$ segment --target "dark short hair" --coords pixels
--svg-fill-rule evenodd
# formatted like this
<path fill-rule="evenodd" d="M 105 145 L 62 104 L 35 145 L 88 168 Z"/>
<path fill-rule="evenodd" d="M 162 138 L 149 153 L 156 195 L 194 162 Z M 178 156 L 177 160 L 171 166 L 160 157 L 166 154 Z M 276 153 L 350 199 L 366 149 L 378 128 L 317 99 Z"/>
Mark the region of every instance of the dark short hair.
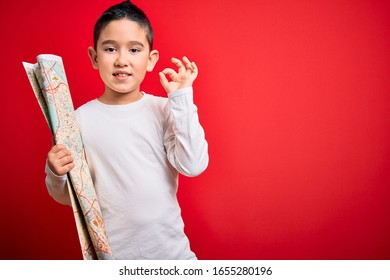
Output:
<path fill-rule="evenodd" d="M 150 22 L 145 13 L 139 8 L 128 0 L 122 2 L 112 6 L 105 11 L 99 18 L 95 24 L 94 29 L 94 46 L 96 50 L 98 40 L 103 29 L 111 22 L 115 20 L 128 19 L 135 22 L 139 24 L 139 26 L 145 29 L 146 33 L 147 40 L 151 51 L 153 47 L 153 30 Z"/>

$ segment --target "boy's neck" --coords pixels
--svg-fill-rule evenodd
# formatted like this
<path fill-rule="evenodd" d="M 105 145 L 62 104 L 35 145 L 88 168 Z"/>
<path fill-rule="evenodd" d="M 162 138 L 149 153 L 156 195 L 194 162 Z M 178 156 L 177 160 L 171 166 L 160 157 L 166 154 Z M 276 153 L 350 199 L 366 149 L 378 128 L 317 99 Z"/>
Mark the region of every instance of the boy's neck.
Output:
<path fill-rule="evenodd" d="M 140 91 L 139 90 L 129 93 L 112 93 L 104 92 L 103 95 L 98 98 L 99 101 L 105 104 L 110 105 L 123 105 L 135 102 L 141 99 L 144 94 Z"/>

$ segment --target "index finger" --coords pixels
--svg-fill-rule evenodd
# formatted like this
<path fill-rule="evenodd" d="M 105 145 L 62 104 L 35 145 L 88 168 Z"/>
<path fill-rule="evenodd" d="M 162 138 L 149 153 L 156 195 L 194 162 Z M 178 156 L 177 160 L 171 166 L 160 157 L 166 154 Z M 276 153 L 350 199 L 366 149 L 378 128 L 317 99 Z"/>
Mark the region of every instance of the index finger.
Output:
<path fill-rule="evenodd" d="M 65 146 L 61 144 L 57 144 L 53 146 L 51 150 L 53 153 L 59 152 L 60 151 L 66 148 L 65 147 Z"/>
<path fill-rule="evenodd" d="M 184 65 L 181 60 L 178 59 L 173 57 L 171 60 L 173 64 L 174 63 L 178 68 L 178 73 L 183 74 L 186 70 L 185 66 Z"/>

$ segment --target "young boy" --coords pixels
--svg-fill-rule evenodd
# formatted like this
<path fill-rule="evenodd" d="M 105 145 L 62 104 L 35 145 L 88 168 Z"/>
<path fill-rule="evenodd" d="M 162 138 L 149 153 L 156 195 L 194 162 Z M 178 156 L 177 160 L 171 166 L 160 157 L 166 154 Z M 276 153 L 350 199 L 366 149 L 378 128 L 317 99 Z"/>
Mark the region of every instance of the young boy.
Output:
<path fill-rule="evenodd" d="M 185 57 L 181 60 L 173 58 L 172 62 L 178 67 L 178 71 L 167 68 L 160 73 L 161 84 L 168 93 L 168 98 L 158 97 L 139 91 L 146 72 L 152 71 L 159 57 L 159 52 L 153 49 L 153 32 L 149 20 L 143 12 L 129 1 L 125 1 L 109 8 L 96 22 L 94 30 L 94 47 L 89 47 L 88 51 L 93 67 L 98 70 L 105 85 L 105 91 L 100 97 L 85 104 L 76 110 L 76 115 L 85 147 L 86 156 L 101 208 L 114 259 L 197 259 L 189 246 L 189 242 L 185 234 L 180 208 L 176 196 L 178 184 L 178 172 L 187 176 L 196 176 L 203 172 L 208 164 L 208 149 L 203 130 L 198 120 L 197 109 L 193 102 L 192 85 L 198 74 L 197 66 Z M 74 167 L 72 156 L 63 145 L 54 145 L 48 154 L 46 169 L 46 184 L 50 195 L 60 203 L 70 205 L 69 195 L 65 186 L 66 174 Z"/>

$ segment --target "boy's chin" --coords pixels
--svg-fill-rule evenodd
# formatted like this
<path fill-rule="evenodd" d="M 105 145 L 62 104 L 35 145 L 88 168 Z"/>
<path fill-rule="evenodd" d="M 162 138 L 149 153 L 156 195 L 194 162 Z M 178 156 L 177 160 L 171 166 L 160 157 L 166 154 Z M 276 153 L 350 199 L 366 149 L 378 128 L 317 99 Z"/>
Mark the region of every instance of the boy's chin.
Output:
<path fill-rule="evenodd" d="M 113 100 L 123 101 L 127 100 L 131 102 L 140 99 L 143 95 L 139 88 L 131 89 L 133 88 L 109 88 L 107 87 L 103 95 L 105 98 L 115 101 Z"/>
<path fill-rule="evenodd" d="M 137 88 L 127 88 L 114 87 L 110 88 L 106 88 L 105 94 L 106 93 L 110 95 L 129 95 L 138 94 L 140 91 L 139 87 Z"/>

